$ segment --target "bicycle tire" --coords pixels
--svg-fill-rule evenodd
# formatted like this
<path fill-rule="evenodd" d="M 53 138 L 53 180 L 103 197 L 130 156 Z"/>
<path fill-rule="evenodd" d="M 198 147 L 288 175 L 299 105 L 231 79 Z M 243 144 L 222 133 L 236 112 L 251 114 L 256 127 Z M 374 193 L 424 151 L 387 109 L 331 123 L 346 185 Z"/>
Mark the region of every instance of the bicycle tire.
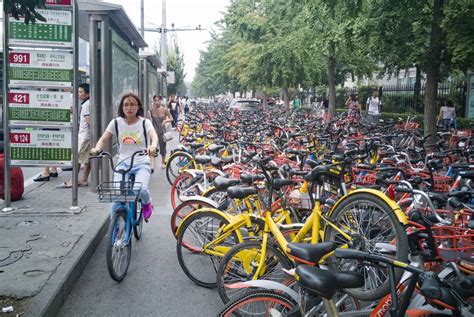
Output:
<path fill-rule="evenodd" d="M 217 288 L 219 295 L 225 304 L 249 291 L 248 289 L 239 289 L 235 290 L 226 288 L 224 284 L 230 284 L 247 281 L 254 278 L 254 271 L 258 262 L 259 253 L 262 247 L 262 241 L 252 240 L 234 246 L 229 250 L 221 260 L 217 274 Z M 288 269 L 293 266 L 290 260 L 278 249 L 270 243 L 267 243 L 267 251 L 265 257 L 265 269 L 270 266 L 272 267 L 271 271 L 264 273 L 257 277 L 259 279 L 266 279 L 287 284 L 283 282 L 293 279 L 284 272 L 282 268 Z M 247 267 L 242 267 L 240 259 L 245 257 Z"/>
<path fill-rule="evenodd" d="M 198 200 L 189 200 L 181 203 L 174 209 L 170 220 L 171 230 L 176 239 L 176 232 L 183 219 L 189 214 L 196 210 L 203 208 L 214 208 L 214 206 L 206 202 Z"/>
<path fill-rule="evenodd" d="M 213 288 L 217 285 L 216 273 L 220 259 L 216 256 L 210 255 L 202 252 L 202 246 L 213 240 L 217 237 L 217 230 L 224 225 L 228 225 L 229 221 L 225 217 L 218 213 L 209 210 L 204 212 L 197 212 L 192 215 L 183 222 L 180 228 L 177 239 L 177 253 L 178 261 L 184 273 L 196 284 L 208 288 Z M 193 226 L 197 226 L 204 224 L 211 230 L 204 232 L 201 240 L 194 245 L 192 237 L 196 237 L 200 233 Z M 225 241 L 219 246 L 229 246 L 234 245 L 240 241 L 234 230 Z M 206 221 L 206 217 L 216 219 L 208 226 L 210 219 Z M 191 265 L 186 263 L 191 262 Z"/>
<path fill-rule="evenodd" d="M 218 314 L 219 317 L 242 316 L 248 315 L 257 316 L 272 316 L 272 310 L 281 313 L 287 313 L 299 305 L 289 296 L 283 293 L 272 290 L 254 290 L 228 303 L 224 309 Z M 249 309 L 249 305 L 255 310 L 248 314 Z"/>
<path fill-rule="evenodd" d="M 184 191 L 188 189 L 193 179 L 192 175 L 188 173 L 183 173 L 177 176 L 173 182 L 170 193 L 171 193 L 171 204 L 173 209 L 174 209 L 182 202 L 179 197 L 179 196 L 183 190 Z M 195 191 L 198 189 L 195 187 L 193 191 L 190 193 L 193 195 L 199 195 L 199 193 Z"/>
<path fill-rule="evenodd" d="M 372 253 L 379 253 L 375 248 L 375 244 L 372 240 L 383 238 L 388 241 L 376 240 L 382 246 L 386 246 L 396 244 L 395 252 L 392 257 L 397 260 L 406 263 L 408 260 L 408 240 L 405 228 L 399 221 L 391 207 L 380 198 L 372 194 L 366 193 L 357 193 L 347 197 L 343 202 L 339 203 L 331 214 L 330 221 L 340 229 L 347 228 L 358 233 L 352 235 L 352 243 L 360 244 L 354 247 L 360 250 Z M 355 269 L 362 270 L 366 281 L 364 287 L 357 289 L 346 289 L 345 291 L 351 296 L 359 300 L 370 301 L 374 301 L 381 298 L 390 292 L 390 283 L 387 271 L 385 277 L 380 279 L 380 274 L 384 274 L 383 270 L 369 272 L 367 266 L 362 268 L 357 266 Z M 354 269 L 353 264 L 357 262 L 352 260 L 338 259 L 334 257 L 330 257 L 327 262 L 329 269 L 336 271 L 346 271 Z M 348 241 L 341 236 L 335 229 L 327 224 L 324 241 L 329 241 L 334 242 L 338 245 L 347 245 Z M 396 268 L 395 273 L 396 279 L 395 283 L 399 282 L 404 271 Z M 375 284 L 367 286 L 375 277 L 379 277 L 381 282 L 380 285 Z M 372 218 L 367 218 L 367 216 L 374 216 L 379 215 L 375 222 L 371 224 Z M 374 244 L 373 249 L 370 249 L 370 242 Z M 370 272 L 377 275 L 369 276 Z M 388 232 L 392 227 L 394 232 Z M 370 212 L 368 208 L 374 208 Z M 366 236 L 363 234 L 369 234 L 372 236 Z M 387 256 L 386 252 L 382 255 Z"/>
<path fill-rule="evenodd" d="M 227 192 L 226 190 L 218 190 L 218 189 L 214 187 L 211 187 L 203 193 L 202 194 L 203 197 L 211 199 L 219 205 L 223 204 L 228 197 Z"/>
<path fill-rule="evenodd" d="M 132 240 L 129 238 L 130 232 L 127 232 L 127 214 L 125 209 L 120 209 L 115 211 L 108 229 L 107 236 L 110 239 L 108 244 L 106 253 L 107 265 L 110 276 L 116 281 L 120 282 L 123 280 L 127 273 L 131 257 L 131 244 Z M 121 222 L 124 226 L 119 226 Z"/>
<path fill-rule="evenodd" d="M 135 235 L 136 240 L 140 240 L 143 232 L 143 215 L 141 207 L 142 207 L 141 201 L 140 199 L 134 204 L 135 210 L 135 219 L 136 221 L 134 226 L 133 227 L 134 237 Z"/>
<path fill-rule="evenodd" d="M 173 185 L 174 180 L 179 174 L 179 170 L 188 168 L 197 169 L 197 165 L 193 158 L 189 153 L 179 151 L 172 154 L 169 158 L 166 164 L 166 176 L 168 181 L 170 185 Z"/>

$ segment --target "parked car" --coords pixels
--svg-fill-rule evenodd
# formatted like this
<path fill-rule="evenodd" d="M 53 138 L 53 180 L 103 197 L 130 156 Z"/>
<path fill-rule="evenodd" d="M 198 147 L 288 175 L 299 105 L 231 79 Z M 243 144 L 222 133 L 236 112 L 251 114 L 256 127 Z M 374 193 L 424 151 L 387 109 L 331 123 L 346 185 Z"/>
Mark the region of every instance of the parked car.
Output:
<path fill-rule="evenodd" d="M 234 99 L 231 103 L 229 107 L 229 110 L 233 112 L 253 112 L 260 111 L 261 109 L 261 105 L 259 100 L 253 99 Z"/>

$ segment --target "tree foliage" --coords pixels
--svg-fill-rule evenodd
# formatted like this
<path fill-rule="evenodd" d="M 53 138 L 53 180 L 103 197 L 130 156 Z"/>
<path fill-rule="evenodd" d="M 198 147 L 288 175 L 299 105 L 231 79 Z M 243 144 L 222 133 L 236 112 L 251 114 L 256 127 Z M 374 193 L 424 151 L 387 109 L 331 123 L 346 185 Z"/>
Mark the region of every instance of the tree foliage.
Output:
<path fill-rule="evenodd" d="M 178 44 L 175 42 L 172 47 L 168 50 L 167 65 L 167 70 L 170 72 L 174 72 L 175 78 L 175 84 L 168 84 L 168 94 L 179 95 L 181 96 L 187 94 L 186 87 L 184 81 L 185 76 L 184 67 L 184 55 L 180 51 Z"/>

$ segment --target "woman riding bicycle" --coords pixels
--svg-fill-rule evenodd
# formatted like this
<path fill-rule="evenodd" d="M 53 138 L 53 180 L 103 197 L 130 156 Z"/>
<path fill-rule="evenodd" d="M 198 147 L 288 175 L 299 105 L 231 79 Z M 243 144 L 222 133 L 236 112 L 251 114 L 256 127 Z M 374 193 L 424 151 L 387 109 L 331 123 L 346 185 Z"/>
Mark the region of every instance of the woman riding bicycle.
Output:
<path fill-rule="evenodd" d="M 94 148 L 91 149 L 91 153 L 95 154 L 99 152 L 103 149 L 104 145 L 108 143 L 112 136 L 118 134 L 119 152 L 119 162 L 116 169 L 127 169 L 130 164 L 131 157 L 136 151 L 143 150 L 148 150 L 149 155 L 155 155 L 157 149 L 158 139 L 157 135 L 150 120 L 143 118 L 144 112 L 142 104 L 138 96 L 132 93 L 127 93 L 121 99 L 118 111 L 118 117 L 114 119 L 110 122 Z M 135 175 L 135 182 L 141 183 L 140 197 L 142 204 L 142 209 L 145 220 L 149 219 L 153 211 L 153 207 L 148 185 L 151 174 L 150 157 L 146 155 L 135 157 L 133 166 L 129 173 Z M 114 182 L 119 182 L 122 177 L 119 173 L 114 173 Z M 148 136 L 151 140 L 151 144 L 148 147 Z"/>

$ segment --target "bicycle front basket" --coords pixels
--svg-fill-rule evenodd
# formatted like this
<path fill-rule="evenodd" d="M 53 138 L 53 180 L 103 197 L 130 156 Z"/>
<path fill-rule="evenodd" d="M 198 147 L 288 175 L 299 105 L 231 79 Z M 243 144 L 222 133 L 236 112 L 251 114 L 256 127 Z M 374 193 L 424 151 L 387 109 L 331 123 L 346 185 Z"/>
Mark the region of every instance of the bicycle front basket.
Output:
<path fill-rule="evenodd" d="M 130 182 L 128 181 L 123 183 L 119 181 L 117 182 L 104 182 L 100 184 L 97 188 L 98 197 L 100 202 L 128 202 L 136 200 L 141 191 L 142 183 L 138 182 Z"/>

